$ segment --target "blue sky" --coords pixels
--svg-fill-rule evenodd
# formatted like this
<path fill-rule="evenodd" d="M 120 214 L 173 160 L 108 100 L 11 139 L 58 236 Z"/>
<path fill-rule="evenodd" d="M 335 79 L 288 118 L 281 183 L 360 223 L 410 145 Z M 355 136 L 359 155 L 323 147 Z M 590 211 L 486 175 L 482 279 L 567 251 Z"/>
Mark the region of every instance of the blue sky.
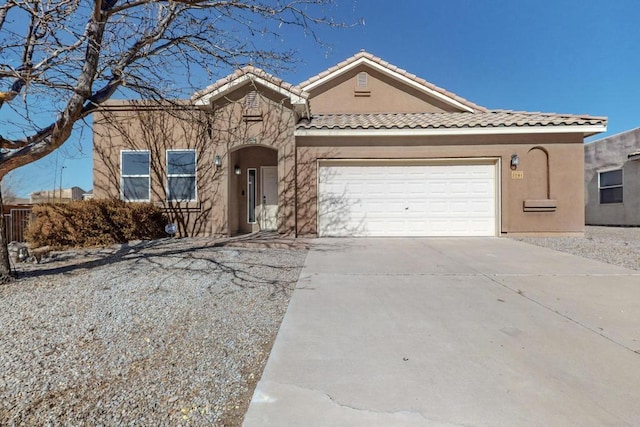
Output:
<path fill-rule="evenodd" d="M 287 81 L 297 84 L 363 49 L 456 94 L 489 108 L 596 115 L 609 117 L 608 135 L 640 127 L 640 26 L 636 23 L 640 15 L 640 3 L 636 0 L 616 0 L 609 2 L 590 0 L 394 0 L 337 0 L 337 7 L 331 10 L 337 21 L 364 23 L 345 30 L 322 28 L 317 33 L 328 46 L 319 46 L 297 32 L 288 30 L 279 48 L 300 50 L 300 63 L 292 70 L 278 75 Z M 91 133 L 75 133 L 59 154 L 54 153 L 34 164 L 21 168 L 13 179 L 21 196 L 59 183 L 61 169 L 63 188 L 76 185 L 88 190 L 92 188 Z"/>

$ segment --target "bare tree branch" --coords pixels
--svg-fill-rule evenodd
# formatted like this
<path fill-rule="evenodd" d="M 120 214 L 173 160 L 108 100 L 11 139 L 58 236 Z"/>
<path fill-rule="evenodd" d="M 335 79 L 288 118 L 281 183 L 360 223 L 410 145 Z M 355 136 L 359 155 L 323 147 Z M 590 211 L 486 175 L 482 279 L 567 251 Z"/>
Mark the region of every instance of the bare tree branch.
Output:
<path fill-rule="evenodd" d="M 69 138 L 76 122 L 86 117 L 100 105 L 121 90 L 129 97 L 168 100 L 200 88 L 186 86 L 200 75 L 220 77 L 220 70 L 238 67 L 248 63 L 268 69 L 291 63 L 293 55 L 292 51 L 273 49 L 268 40 L 279 41 L 281 28 L 296 27 L 316 39 L 314 27 L 318 25 L 343 26 L 324 16 L 325 9 L 333 5 L 333 0 L 172 0 L 96 0 L 89 2 L 78 0 L 7 0 L 0 9 L 0 111 L 10 105 L 16 114 L 24 119 L 21 125 L 0 118 L 0 177 L 18 167 L 36 160 L 53 151 Z M 186 74 L 183 78 L 172 78 L 173 73 Z"/>

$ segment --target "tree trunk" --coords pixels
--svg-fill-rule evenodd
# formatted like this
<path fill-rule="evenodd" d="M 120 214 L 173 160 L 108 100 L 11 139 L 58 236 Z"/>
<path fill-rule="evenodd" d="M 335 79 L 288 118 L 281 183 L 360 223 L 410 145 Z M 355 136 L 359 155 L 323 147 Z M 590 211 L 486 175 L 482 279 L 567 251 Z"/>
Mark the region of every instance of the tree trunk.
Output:
<path fill-rule="evenodd" d="M 4 204 L 2 198 L 2 192 L 0 191 L 0 266 L 0 284 L 6 284 L 14 279 L 15 275 L 11 268 L 9 256 L 6 223 L 4 213 Z"/>

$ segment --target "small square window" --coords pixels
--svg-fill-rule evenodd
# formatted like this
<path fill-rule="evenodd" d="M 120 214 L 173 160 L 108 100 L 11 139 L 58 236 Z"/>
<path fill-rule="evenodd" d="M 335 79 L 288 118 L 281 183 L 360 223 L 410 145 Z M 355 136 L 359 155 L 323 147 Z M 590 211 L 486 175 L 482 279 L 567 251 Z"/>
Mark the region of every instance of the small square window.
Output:
<path fill-rule="evenodd" d="M 623 173 L 622 169 L 600 172 L 599 173 L 599 194 L 600 204 L 623 203 Z"/>

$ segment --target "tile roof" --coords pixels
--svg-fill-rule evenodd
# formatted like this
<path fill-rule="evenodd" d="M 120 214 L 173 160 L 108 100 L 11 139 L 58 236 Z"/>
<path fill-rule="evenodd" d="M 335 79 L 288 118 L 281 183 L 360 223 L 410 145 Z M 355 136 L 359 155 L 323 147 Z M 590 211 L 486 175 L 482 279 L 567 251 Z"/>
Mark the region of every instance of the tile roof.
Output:
<path fill-rule="evenodd" d="M 298 87 L 291 84 L 266 72 L 261 69 L 251 66 L 245 66 L 231 74 L 215 82 L 204 89 L 197 92 L 191 96 L 191 100 L 194 101 L 215 91 L 245 75 L 252 75 L 266 81 L 287 91 L 306 99 L 309 95 Z"/>
<path fill-rule="evenodd" d="M 314 115 L 309 119 L 303 119 L 298 123 L 297 128 L 306 130 L 335 129 L 345 130 L 366 129 L 446 129 L 479 128 L 560 126 L 573 126 L 606 125 L 607 121 L 605 117 L 582 116 L 563 114 L 531 112 L 524 112 L 504 110 L 492 110 L 478 113 L 458 112 L 428 113 L 379 113 L 357 114 L 334 114 Z"/>
<path fill-rule="evenodd" d="M 346 67 L 351 64 L 364 58 L 390 71 L 398 74 L 418 84 L 426 87 L 435 92 L 437 92 L 444 96 L 452 99 L 476 111 L 488 111 L 485 107 L 476 104 L 466 99 L 433 84 L 415 75 L 363 50 L 332 67 L 298 84 L 297 87 L 301 89 L 321 79 Z"/>

